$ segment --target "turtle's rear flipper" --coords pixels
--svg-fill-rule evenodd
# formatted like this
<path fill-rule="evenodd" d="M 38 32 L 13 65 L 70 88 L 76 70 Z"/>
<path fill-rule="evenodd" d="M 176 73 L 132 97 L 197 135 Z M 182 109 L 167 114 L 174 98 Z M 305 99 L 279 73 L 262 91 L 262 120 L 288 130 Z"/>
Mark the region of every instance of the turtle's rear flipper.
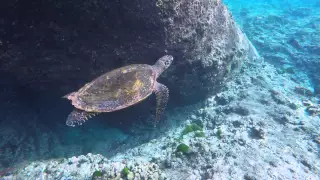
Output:
<path fill-rule="evenodd" d="M 163 114 L 167 104 L 169 96 L 169 92 L 168 88 L 164 85 L 160 83 L 156 82 L 155 89 L 156 98 L 157 102 L 156 115 L 156 120 L 154 126 L 156 127 L 157 122 L 161 119 L 161 117 Z"/>
<path fill-rule="evenodd" d="M 71 126 L 73 127 L 82 125 L 85 121 L 94 116 L 98 114 L 98 113 L 91 112 L 87 112 L 82 110 L 76 109 L 74 109 L 69 115 L 66 121 L 66 125 Z"/>

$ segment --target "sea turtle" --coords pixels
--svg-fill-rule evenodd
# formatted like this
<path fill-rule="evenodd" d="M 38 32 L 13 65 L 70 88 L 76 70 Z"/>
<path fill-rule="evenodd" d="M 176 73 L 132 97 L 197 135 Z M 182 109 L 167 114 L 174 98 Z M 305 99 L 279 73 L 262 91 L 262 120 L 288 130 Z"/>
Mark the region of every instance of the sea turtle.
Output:
<path fill-rule="evenodd" d="M 169 96 L 169 91 L 166 86 L 156 81 L 162 72 L 169 67 L 173 60 L 172 55 L 165 55 L 158 60 L 154 65 L 142 64 L 134 64 L 118 68 L 104 74 L 86 84 L 76 92 L 70 93 L 62 97 L 71 100 L 72 104 L 75 108 L 69 115 L 66 121 L 66 125 L 73 127 L 77 125 L 80 125 L 93 116 L 103 112 L 110 112 L 122 109 L 138 103 L 146 98 L 154 92 L 155 92 L 157 101 L 156 118 L 154 125 L 158 122 L 165 109 Z"/>

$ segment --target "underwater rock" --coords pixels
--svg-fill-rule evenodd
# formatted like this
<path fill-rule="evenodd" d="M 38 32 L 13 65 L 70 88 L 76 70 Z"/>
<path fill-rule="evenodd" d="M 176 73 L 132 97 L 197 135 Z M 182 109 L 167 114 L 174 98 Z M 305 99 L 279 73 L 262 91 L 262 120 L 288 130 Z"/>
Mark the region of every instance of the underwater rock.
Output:
<path fill-rule="evenodd" d="M 218 105 L 226 105 L 235 98 L 231 96 L 226 94 L 225 94 L 220 93 L 215 96 L 215 101 L 216 101 Z"/>
<path fill-rule="evenodd" d="M 302 47 L 296 39 L 292 38 L 288 41 L 288 42 L 291 46 L 297 49 L 301 49 Z"/>
<path fill-rule="evenodd" d="M 260 127 L 253 127 L 252 129 L 251 127 L 250 134 L 253 139 L 265 139 L 266 133 L 264 129 Z"/>
<path fill-rule="evenodd" d="M 178 54 L 176 58 L 179 62 L 183 59 L 184 63 L 176 68 L 172 68 L 171 77 L 166 79 L 174 84 L 178 80 L 180 81 L 179 86 L 181 91 L 180 95 L 187 99 L 191 99 L 195 96 L 199 96 L 199 94 L 207 95 L 209 92 L 214 93 L 220 88 L 220 84 L 230 78 L 235 71 L 239 70 L 243 63 L 258 56 L 254 48 L 235 23 L 225 5 L 219 0 L 211 0 L 202 2 L 184 1 L 179 0 L 169 1 L 159 0 L 159 8 L 164 10 L 166 28 L 166 43 L 170 49 Z M 192 90 L 197 87 L 197 91 Z M 180 70 L 184 70 L 181 74 Z"/>
<path fill-rule="evenodd" d="M 300 86 L 296 86 L 295 88 L 295 92 L 301 95 L 308 96 L 309 96 L 309 97 L 314 95 L 314 92 L 312 90 L 305 87 Z"/>
<path fill-rule="evenodd" d="M 144 0 L 122 1 L 97 1 L 90 3 L 85 1 L 77 2 L 75 7 L 72 1 L 45 1 L 41 3 L 35 2 L 31 4 L 18 0 L 13 4 L 1 2 L 0 6 L 4 8 L 2 19 L 4 29 L 0 33 L 2 45 L 1 52 L 1 76 L 11 78 L 9 81 L 17 82 L 16 91 L 21 87 L 36 94 L 54 94 L 60 97 L 65 94 L 74 91 L 86 82 L 92 80 L 101 74 L 105 72 L 121 66 L 136 63 L 154 64 L 157 59 L 165 54 L 172 54 L 175 60 L 170 70 L 163 75 L 173 97 L 178 101 L 196 101 L 211 93 L 217 92 L 223 82 L 231 77 L 234 72 L 241 67 L 244 62 L 256 57 L 256 52 L 246 37 L 237 26 L 225 5 L 219 0 L 211 0 L 203 2 L 198 2 L 178 0 L 168 1 L 163 0 L 153 1 Z M 19 14 L 19 16 L 11 16 L 11 14 Z"/>
<path fill-rule="evenodd" d="M 309 100 L 304 100 L 302 101 L 303 105 L 308 107 L 309 106 L 313 106 L 313 103 Z"/>
<path fill-rule="evenodd" d="M 288 104 L 289 102 L 287 98 L 282 94 L 279 92 L 275 90 L 270 90 L 271 94 L 271 95 L 273 99 L 276 103 L 284 105 L 284 104 Z"/>
<path fill-rule="evenodd" d="M 245 174 L 243 178 L 245 179 L 243 180 L 254 180 L 258 179 L 253 176 L 255 175 L 250 174 L 246 173 L 248 174 Z"/>
<path fill-rule="evenodd" d="M 133 177 L 144 179 L 159 179 L 159 177 L 165 177 L 157 164 L 144 162 L 137 160 L 122 162 L 114 162 L 106 159 L 106 158 L 99 154 L 95 155 L 89 153 L 86 155 L 82 155 L 78 157 L 74 157 L 66 159 L 61 159 L 42 161 L 36 161 L 29 164 L 15 172 L 15 175 L 11 175 L 12 178 L 24 179 L 27 177 L 31 179 L 35 179 L 39 178 L 39 176 L 45 179 L 87 179 L 87 177 L 93 177 L 99 179 L 99 178 L 106 179 L 121 178 L 133 179 Z M 128 174 L 124 177 L 121 173 L 126 166 L 126 163 L 128 166 Z"/>
<path fill-rule="evenodd" d="M 221 111 L 227 114 L 233 113 L 243 116 L 248 116 L 250 112 L 249 111 L 247 108 L 240 105 L 237 105 L 233 106 L 228 106 L 224 108 L 223 107 Z"/>
<path fill-rule="evenodd" d="M 307 107 L 307 112 L 312 116 L 316 116 L 320 115 L 320 105 L 312 105 Z"/>

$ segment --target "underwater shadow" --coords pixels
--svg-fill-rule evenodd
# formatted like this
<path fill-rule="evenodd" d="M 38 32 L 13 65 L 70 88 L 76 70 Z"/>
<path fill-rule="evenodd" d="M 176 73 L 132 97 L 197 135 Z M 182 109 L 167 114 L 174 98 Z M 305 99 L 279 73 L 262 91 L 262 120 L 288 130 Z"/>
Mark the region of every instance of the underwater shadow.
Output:
<path fill-rule="evenodd" d="M 122 110 L 108 113 L 103 113 L 90 119 L 81 126 L 71 127 L 65 124 L 68 114 L 74 109 L 68 100 L 62 98 L 56 94 L 50 94 L 32 93 L 24 89 L 14 102 L 18 105 L 13 110 L 14 116 L 5 112 L 2 114 L 7 117 L 0 121 L 1 125 L 1 129 L 0 133 L 2 138 L 0 157 L 1 161 L 0 166 L 0 170 L 17 166 L 21 163 L 26 163 L 34 161 L 40 161 L 52 159 L 68 158 L 75 156 L 85 155 L 88 153 L 101 154 L 109 159 L 118 153 L 124 152 L 165 134 L 173 125 L 165 115 L 154 129 L 156 102 L 155 95 L 152 95 L 143 101 L 135 105 Z M 170 115 L 170 109 L 176 105 L 169 104 L 165 113 Z"/>

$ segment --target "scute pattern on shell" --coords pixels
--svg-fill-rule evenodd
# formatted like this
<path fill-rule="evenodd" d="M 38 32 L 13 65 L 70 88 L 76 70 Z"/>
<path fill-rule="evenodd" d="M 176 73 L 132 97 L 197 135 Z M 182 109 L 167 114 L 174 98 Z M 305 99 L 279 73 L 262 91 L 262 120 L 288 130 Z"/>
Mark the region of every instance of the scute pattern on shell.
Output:
<path fill-rule="evenodd" d="M 150 65 L 142 64 L 136 64 L 119 68 L 104 74 L 87 84 L 82 88 L 78 92 L 77 102 L 83 110 L 91 112 L 109 112 L 125 108 L 139 102 L 147 97 L 152 93 L 154 88 L 154 84 L 156 80 L 155 73 Z"/>

